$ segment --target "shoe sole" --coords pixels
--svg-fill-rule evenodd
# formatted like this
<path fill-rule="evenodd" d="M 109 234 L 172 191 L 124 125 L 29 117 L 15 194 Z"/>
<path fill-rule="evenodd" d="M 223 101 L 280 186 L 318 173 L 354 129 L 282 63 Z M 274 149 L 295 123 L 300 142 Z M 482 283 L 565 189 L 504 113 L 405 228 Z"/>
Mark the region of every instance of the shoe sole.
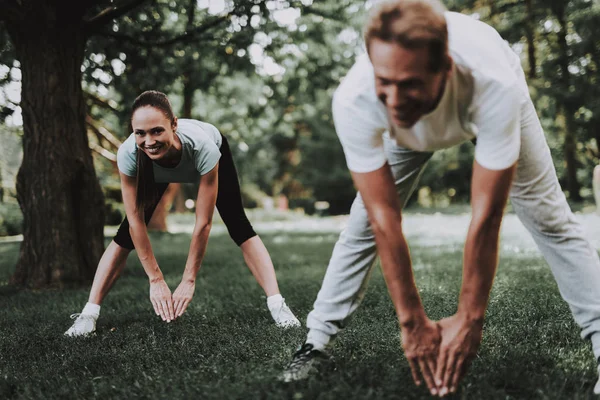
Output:
<path fill-rule="evenodd" d="M 64 337 L 71 338 L 87 338 L 91 337 L 96 336 L 96 331 L 92 331 L 92 332 L 85 334 L 76 335 L 72 335 L 65 333 L 63 335 Z"/>

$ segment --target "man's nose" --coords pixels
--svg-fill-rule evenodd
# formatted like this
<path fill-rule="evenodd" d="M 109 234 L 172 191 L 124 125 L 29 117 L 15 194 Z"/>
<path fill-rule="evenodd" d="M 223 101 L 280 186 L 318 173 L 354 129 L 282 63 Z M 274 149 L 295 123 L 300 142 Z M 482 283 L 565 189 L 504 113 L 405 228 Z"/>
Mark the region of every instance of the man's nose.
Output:
<path fill-rule="evenodd" d="M 391 86 L 386 94 L 386 98 L 388 107 L 393 108 L 395 108 L 399 107 L 402 103 L 400 90 L 395 86 Z"/>

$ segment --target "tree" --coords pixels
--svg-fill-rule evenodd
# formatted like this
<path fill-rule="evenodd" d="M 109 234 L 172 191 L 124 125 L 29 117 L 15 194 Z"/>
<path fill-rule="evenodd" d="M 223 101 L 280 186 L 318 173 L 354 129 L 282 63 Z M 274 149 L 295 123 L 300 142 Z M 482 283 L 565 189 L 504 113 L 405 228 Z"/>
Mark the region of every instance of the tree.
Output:
<path fill-rule="evenodd" d="M 102 194 L 93 166 L 86 129 L 86 100 L 82 88 L 82 76 L 87 89 L 92 93 L 111 80 L 117 61 L 126 61 L 127 85 L 116 92 L 127 103 L 150 83 L 167 83 L 162 90 L 177 87 L 182 70 L 177 60 L 187 52 L 195 60 L 206 51 L 204 68 L 212 63 L 213 67 L 194 71 L 220 75 L 227 72 L 238 62 L 249 64 L 244 57 L 235 57 L 211 59 L 211 52 L 223 52 L 230 55 L 252 43 L 254 26 L 251 19 L 269 14 L 268 3 L 260 0 L 228 0 L 225 12 L 217 16 L 204 11 L 198 18 L 189 18 L 182 24 L 176 22 L 185 10 L 195 10 L 192 2 L 181 6 L 178 2 L 158 0 L 151 3 L 143 0 L 97 1 L 85 0 L 75 3 L 68 1 L 39 2 L 32 0 L 0 0 L 0 38 L 8 34 L 12 48 L 7 52 L 1 49 L 2 63 L 7 54 L 13 54 L 20 63 L 22 74 L 23 143 L 24 155 L 17 182 L 18 199 L 24 215 L 25 233 L 17 266 L 11 282 L 31 287 L 59 286 L 90 281 L 103 249 L 103 203 Z M 128 125 L 129 116 L 127 108 L 119 108 L 121 124 Z M 140 6 L 137 20 L 126 17 L 116 20 Z M 88 107 L 97 108 L 97 102 L 88 96 Z M 105 46 L 98 52 L 98 43 Z M 204 46 L 194 49 L 202 41 Z M 200 80 L 204 85 L 211 80 Z"/>
<path fill-rule="evenodd" d="M 85 124 L 85 106 L 81 84 L 81 66 L 89 24 L 99 23 L 116 15 L 115 10 L 86 21 L 84 16 L 94 3 L 86 1 L 75 3 L 66 1 L 48 2 L 2 0 L 0 6 L 3 11 L 1 19 L 9 35 L 22 70 L 23 150 L 23 161 L 17 177 L 17 197 L 24 216 L 24 238 L 15 272 L 11 279 L 12 283 L 32 287 L 61 286 L 68 283 L 87 281 L 91 279 L 103 249 L 103 196 L 97 180 L 88 146 Z"/>
<path fill-rule="evenodd" d="M 142 4 L 145 0 L 126 0 L 103 7 L 104 2 L 86 1 L 77 2 L 65 1 L 42 2 L 30 0 L 0 0 L 2 32 L 7 31 L 22 73 L 22 89 L 21 104 L 23 115 L 23 160 L 17 178 L 17 196 L 24 218 L 24 237 L 15 272 L 11 279 L 11 283 L 35 288 L 89 282 L 92 278 L 103 249 L 103 195 L 94 170 L 85 124 L 86 108 L 82 85 L 82 64 L 88 39 L 114 20 Z"/>

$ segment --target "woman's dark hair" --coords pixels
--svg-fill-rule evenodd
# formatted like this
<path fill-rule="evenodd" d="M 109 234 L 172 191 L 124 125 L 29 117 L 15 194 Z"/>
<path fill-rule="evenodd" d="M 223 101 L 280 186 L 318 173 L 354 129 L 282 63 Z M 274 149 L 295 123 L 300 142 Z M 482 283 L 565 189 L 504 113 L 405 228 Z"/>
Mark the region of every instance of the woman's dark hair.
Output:
<path fill-rule="evenodd" d="M 136 185 L 136 212 L 141 213 L 151 205 L 158 200 L 156 191 L 152 161 L 142 150 L 138 149 L 136 159 L 137 168 Z M 166 95 L 158 91 L 151 90 L 143 92 L 134 101 L 131 112 L 132 117 L 136 110 L 143 107 L 152 107 L 161 111 L 173 125 L 175 117 L 170 103 Z"/>

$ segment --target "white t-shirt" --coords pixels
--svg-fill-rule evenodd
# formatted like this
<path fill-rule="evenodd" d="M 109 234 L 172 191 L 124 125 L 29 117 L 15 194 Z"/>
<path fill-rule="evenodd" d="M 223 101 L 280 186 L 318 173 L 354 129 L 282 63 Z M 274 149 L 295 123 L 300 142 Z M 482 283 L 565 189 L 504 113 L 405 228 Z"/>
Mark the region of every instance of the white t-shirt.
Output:
<path fill-rule="evenodd" d="M 177 133 L 182 145 L 182 152 L 181 159 L 178 165 L 172 168 L 162 167 L 153 161 L 153 167 L 155 182 L 161 183 L 168 182 L 198 182 L 201 176 L 211 171 L 220 159 L 221 154 L 219 149 L 222 143 L 221 133 L 213 125 L 196 120 L 188 119 L 178 119 Z M 138 150 L 135 139 L 135 133 L 132 133 L 118 149 L 117 158 L 117 165 L 121 172 L 131 177 L 135 177 L 137 172 L 136 156 Z"/>
<path fill-rule="evenodd" d="M 335 93 L 333 99 L 333 115 L 336 130 L 342 144 L 349 169 L 355 172 L 371 172 L 383 166 L 386 161 L 382 135 L 386 134 L 395 139 L 399 146 L 417 151 L 432 151 L 445 148 L 476 138 L 475 158 L 483 167 L 493 170 L 507 169 L 517 161 L 520 148 L 520 108 L 530 97 L 519 58 L 493 28 L 468 16 L 452 12 L 446 12 L 449 40 L 449 51 L 454 63 L 452 74 L 447 83 L 441 101 L 434 111 L 424 116 L 409 129 L 400 128 L 389 120 L 385 106 L 376 95 L 373 67 L 367 55 L 359 56 Z"/>

